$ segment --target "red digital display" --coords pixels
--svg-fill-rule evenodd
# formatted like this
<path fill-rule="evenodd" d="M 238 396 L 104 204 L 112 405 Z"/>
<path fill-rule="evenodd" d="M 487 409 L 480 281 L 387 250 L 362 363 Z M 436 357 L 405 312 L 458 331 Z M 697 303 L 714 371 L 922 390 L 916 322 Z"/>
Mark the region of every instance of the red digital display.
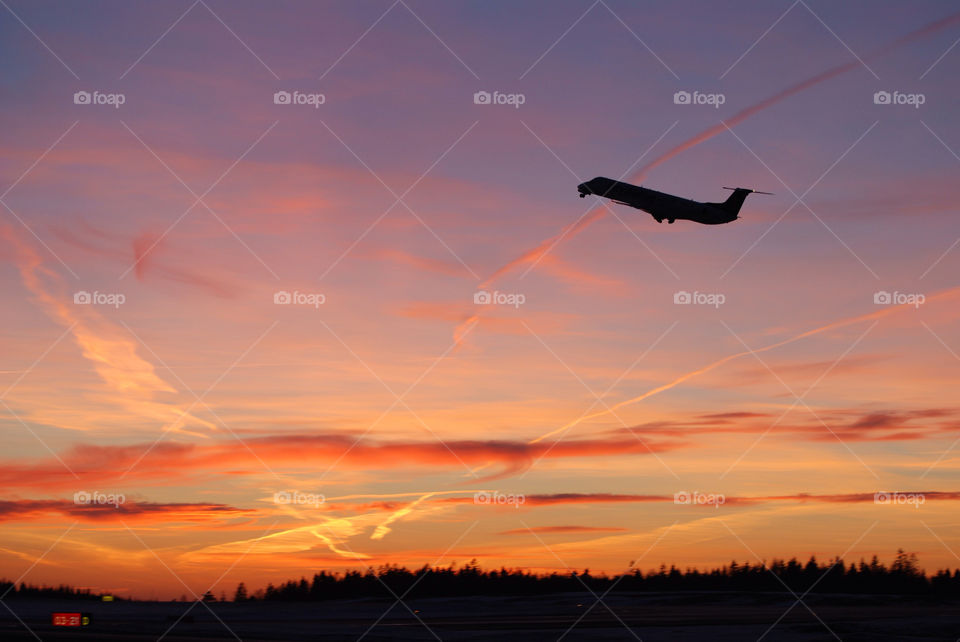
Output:
<path fill-rule="evenodd" d="M 90 620 L 89 615 L 78 612 L 54 612 L 52 615 L 52 624 L 55 626 L 74 626 L 78 627 L 88 625 Z"/>

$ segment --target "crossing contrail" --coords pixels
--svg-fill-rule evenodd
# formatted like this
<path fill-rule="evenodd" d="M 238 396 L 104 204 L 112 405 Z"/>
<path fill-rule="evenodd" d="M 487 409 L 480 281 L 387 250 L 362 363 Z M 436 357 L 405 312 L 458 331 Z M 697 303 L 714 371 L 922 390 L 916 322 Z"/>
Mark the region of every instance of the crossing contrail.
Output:
<path fill-rule="evenodd" d="M 731 354 L 699 368 L 678 376 L 669 382 L 651 389 L 635 397 L 621 401 L 604 409 L 581 417 L 532 440 L 528 443 L 536 443 L 559 433 L 564 432 L 585 421 L 610 414 L 625 406 L 635 404 L 655 395 L 673 388 L 690 379 L 710 371 L 740 357 L 767 352 L 811 336 L 864 321 L 878 319 L 915 306 L 911 302 L 882 308 L 873 312 L 843 319 L 815 328 L 771 344 L 751 350 L 745 350 Z M 960 287 L 938 292 L 926 298 L 926 302 L 947 298 L 960 294 Z"/>

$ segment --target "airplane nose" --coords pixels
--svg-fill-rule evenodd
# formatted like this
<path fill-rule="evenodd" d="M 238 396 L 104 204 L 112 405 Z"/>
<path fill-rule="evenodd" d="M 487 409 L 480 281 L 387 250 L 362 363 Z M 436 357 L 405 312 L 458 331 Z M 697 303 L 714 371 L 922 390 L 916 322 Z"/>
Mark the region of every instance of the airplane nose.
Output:
<path fill-rule="evenodd" d="M 582 183 L 577 186 L 578 191 L 581 195 L 588 194 L 591 192 L 587 186 L 587 183 Z"/>

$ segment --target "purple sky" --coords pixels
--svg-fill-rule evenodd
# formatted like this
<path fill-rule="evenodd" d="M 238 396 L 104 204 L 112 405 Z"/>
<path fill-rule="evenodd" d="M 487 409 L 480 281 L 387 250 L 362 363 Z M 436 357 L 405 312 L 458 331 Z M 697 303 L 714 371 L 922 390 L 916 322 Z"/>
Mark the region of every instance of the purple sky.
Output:
<path fill-rule="evenodd" d="M 958 373 L 957 211 L 959 25 L 951 2 L 689 2 L 646 5 L 623 2 L 208 2 L 9 2 L 0 8 L 0 113 L 6 134 L 0 149 L 0 292 L 4 297 L 0 421 L 5 438 L 2 576 L 19 577 L 77 519 L 78 526 L 31 570 L 27 580 L 81 583 L 141 595 L 183 592 L 145 545 L 200 592 L 253 543 L 257 547 L 222 583 L 277 581 L 305 569 L 389 561 L 412 564 L 454 559 L 552 569 L 566 564 L 615 571 L 655 544 L 644 563 L 712 564 L 759 555 L 891 554 L 899 545 L 917 551 L 928 568 L 954 563 Z M 577 198 L 576 183 L 599 175 L 618 178 L 786 88 L 848 62 L 852 68 L 774 104 L 653 168 L 642 180 L 647 187 L 702 201 L 724 200 L 724 185 L 775 192 L 748 198 L 738 221 L 725 226 L 660 225 L 641 211 Z M 474 503 L 475 491 L 573 496 L 503 509 Z M 76 492 L 122 492 L 130 511 L 95 511 L 73 504 Z M 886 489 L 928 493 L 923 507 L 875 504 L 872 494 Z M 674 493 L 698 490 L 731 498 L 721 508 L 673 504 Z M 519 306 L 474 304 L 474 293 L 495 273 L 489 289 L 524 299 Z M 325 496 L 322 507 L 277 504 L 276 493 L 291 489 Z M 673 304 L 680 291 L 723 296 L 720 307 Z M 276 91 L 322 96 L 322 104 L 274 104 Z M 520 96 L 521 104 L 474 104 L 476 91 Z M 501 535 L 527 526 L 549 529 L 545 540 Z M 685 90 L 723 105 L 674 103 Z M 74 103 L 83 91 L 121 105 Z M 877 91 L 914 104 L 876 104 Z M 885 305 L 882 291 L 920 305 Z M 93 573 L 82 562 L 93 554 L 106 561 Z M 273 302 L 280 291 L 300 297 L 288 306 Z M 74 300 L 80 291 L 101 297 L 89 305 Z"/>

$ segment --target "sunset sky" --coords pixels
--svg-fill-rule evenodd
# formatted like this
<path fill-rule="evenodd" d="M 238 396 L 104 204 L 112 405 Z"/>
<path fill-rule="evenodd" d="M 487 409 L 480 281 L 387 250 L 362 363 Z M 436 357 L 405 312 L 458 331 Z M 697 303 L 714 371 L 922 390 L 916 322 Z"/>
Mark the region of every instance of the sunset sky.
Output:
<path fill-rule="evenodd" d="M 960 19 L 954 2 L 626 2 L 621 0 L 524 2 L 83 2 L 0 1 L 0 293 L 3 299 L 0 374 L 0 576 L 35 583 L 65 583 L 146 598 L 231 592 L 241 579 L 252 589 L 318 571 L 450 563 L 615 573 L 667 564 L 706 566 L 776 557 L 891 557 L 899 546 L 916 553 L 926 569 L 960 566 L 960 305 L 958 224 Z M 701 201 L 725 200 L 727 185 L 774 192 L 748 196 L 738 221 L 720 226 L 657 223 L 647 213 L 576 194 L 577 183 L 602 175 Z M 675 304 L 684 291 L 718 304 Z M 685 104 L 681 92 L 720 104 Z"/>

